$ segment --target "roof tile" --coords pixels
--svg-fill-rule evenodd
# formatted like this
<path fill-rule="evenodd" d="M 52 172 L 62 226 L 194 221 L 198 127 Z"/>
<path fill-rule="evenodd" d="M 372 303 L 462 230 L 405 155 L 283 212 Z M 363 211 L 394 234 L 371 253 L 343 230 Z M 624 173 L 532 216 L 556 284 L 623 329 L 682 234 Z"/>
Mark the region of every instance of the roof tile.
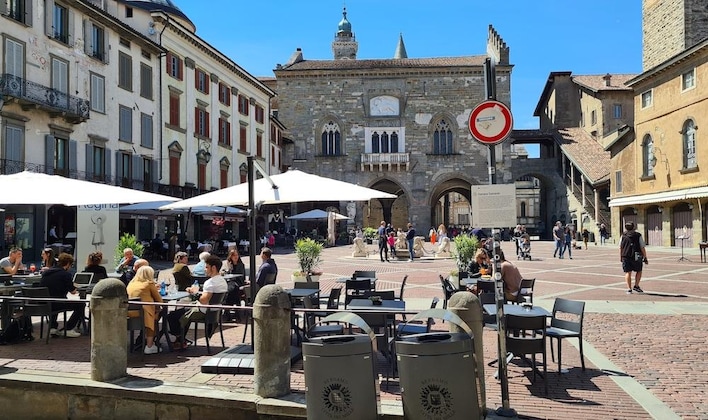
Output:
<path fill-rule="evenodd" d="M 565 128 L 558 130 L 558 135 L 556 139 L 562 150 L 568 157 L 589 180 L 593 184 L 603 181 L 608 178 L 611 170 L 611 156 L 609 151 L 604 151 L 600 143 L 581 128 Z"/>

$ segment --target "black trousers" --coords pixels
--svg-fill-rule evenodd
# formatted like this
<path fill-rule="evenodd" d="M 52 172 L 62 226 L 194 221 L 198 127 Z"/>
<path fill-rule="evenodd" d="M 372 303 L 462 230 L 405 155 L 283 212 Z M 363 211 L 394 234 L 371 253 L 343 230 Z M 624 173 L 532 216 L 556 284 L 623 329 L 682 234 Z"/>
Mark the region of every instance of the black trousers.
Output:
<path fill-rule="evenodd" d="M 379 249 L 380 257 L 382 261 L 390 259 L 388 257 L 388 248 L 386 240 L 382 238 L 379 238 Z"/>
<path fill-rule="evenodd" d="M 79 302 L 74 303 L 54 302 L 52 305 L 52 310 L 55 311 L 63 311 L 61 310 L 73 311 L 70 317 L 64 326 L 64 329 L 69 330 L 74 329 L 78 324 L 80 320 L 84 317 L 85 305 Z M 50 317 L 50 328 L 58 328 L 58 324 L 57 319 L 58 315 L 55 314 Z"/>

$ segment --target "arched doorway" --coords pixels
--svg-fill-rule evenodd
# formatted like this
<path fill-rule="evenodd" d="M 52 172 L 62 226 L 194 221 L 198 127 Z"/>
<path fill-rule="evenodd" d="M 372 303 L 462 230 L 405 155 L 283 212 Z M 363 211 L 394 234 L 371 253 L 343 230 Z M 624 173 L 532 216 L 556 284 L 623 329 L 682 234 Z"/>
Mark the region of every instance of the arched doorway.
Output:
<path fill-rule="evenodd" d="M 637 226 L 637 214 L 638 212 L 636 208 L 632 207 L 629 207 L 622 210 L 621 215 L 621 219 L 620 234 L 624 232 L 624 228 L 625 224 L 630 222 L 634 223 L 635 227 Z"/>
<path fill-rule="evenodd" d="M 682 202 L 675 205 L 672 210 L 671 220 L 672 236 L 672 244 L 675 246 L 681 246 L 683 241 L 683 246 L 688 248 L 692 247 L 694 242 L 693 237 L 693 231 L 692 206 L 688 203 Z M 681 237 L 685 238 L 683 240 L 677 239 Z"/>
<path fill-rule="evenodd" d="M 443 223 L 447 227 L 454 226 L 458 226 L 462 229 L 471 227 L 472 222 L 471 205 L 471 183 L 461 178 L 450 178 L 439 183 L 435 186 L 431 194 L 431 227 L 436 227 Z M 421 226 L 422 229 L 427 227 Z"/>
<path fill-rule="evenodd" d="M 663 208 L 656 206 L 652 206 L 646 209 L 646 233 L 647 245 L 658 246 L 662 246 L 662 214 Z"/>
<path fill-rule="evenodd" d="M 370 188 L 396 195 L 397 199 L 370 199 L 368 211 L 363 214 L 363 222 L 364 226 L 378 227 L 382 220 L 390 223 L 395 228 L 400 228 L 405 229 L 406 225 L 410 221 L 409 206 L 410 202 L 408 197 L 401 185 L 396 182 L 386 178 L 383 178 L 378 180 L 368 188 Z"/>

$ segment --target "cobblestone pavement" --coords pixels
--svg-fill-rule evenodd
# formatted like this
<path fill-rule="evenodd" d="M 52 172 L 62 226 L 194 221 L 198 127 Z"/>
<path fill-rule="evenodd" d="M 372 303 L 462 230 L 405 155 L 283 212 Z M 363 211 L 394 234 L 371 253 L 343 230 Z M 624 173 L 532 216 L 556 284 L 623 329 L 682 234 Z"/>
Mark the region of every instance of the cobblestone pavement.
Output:
<path fill-rule="evenodd" d="M 573 259 L 552 258 L 553 244 L 549 242 L 533 242 L 532 261 L 514 261 L 525 277 L 536 277 L 534 303 L 551 310 L 555 296 L 586 301 L 586 314 L 584 328 L 586 371 L 581 371 L 576 339 L 563 341 L 563 367 L 569 371 L 560 375 L 549 354 L 548 395 L 543 394 L 543 381 L 538 378 L 532 385 L 530 367 L 516 358 L 509 365 L 510 404 L 523 418 L 603 418 L 624 419 L 665 418 L 708 419 L 708 363 L 703 355 L 708 332 L 708 264 L 701 264 L 696 250 L 686 250 L 689 262 L 677 262 L 680 250 L 648 247 L 649 264 L 645 269 L 641 285 L 645 293 L 627 295 L 617 245 L 591 246 L 586 250 L 573 250 Z M 443 297 L 438 275 L 446 276 L 455 265 L 451 259 L 436 259 L 429 254 L 417 261 L 380 262 L 374 245 L 370 245 L 371 255 L 367 258 L 351 258 L 351 247 L 326 248 L 323 256 L 321 286 L 325 295 L 331 287 L 339 287 L 337 277 L 349 277 L 355 269 L 375 269 L 379 278 L 377 289 L 398 289 L 405 274 L 409 276 L 405 291 L 407 307 L 414 310 L 426 308 L 434 296 Z M 172 382 L 199 383 L 241 392 L 252 392 L 252 376 L 200 374 L 200 365 L 209 358 L 201 332 L 195 346 L 183 352 L 166 352 L 156 355 L 129 354 L 129 374 Z M 0 347 L 0 366 L 32 371 L 48 371 L 64 375 L 90 375 L 90 342 L 88 336 L 74 339 L 52 338 L 47 346 L 42 340 Z M 295 256 L 287 250 L 276 250 L 276 260 L 280 269 L 278 283 L 289 288 L 289 275 L 295 268 Z M 501 393 L 492 368 L 487 368 L 485 373 L 488 408 L 501 407 Z M 485 362 L 496 359 L 496 332 L 485 330 L 483 337 Z M 240 343 L 244 325 L 226 322 L 224 331 L 227 346 Z M 291 385 L 294 392 L 305 392 L 302 361 L 292 365 Z M 400 399 L 400 391 L 394 378 L 390 383 L 382 379 L 380 396 L 385 400 Z M 387 370 L 384 358 L 379 357 L 379 372 L 383 378 Z M 514 255 L 514 244 L 503 243 L 506 255 Z M 447 325 L 438 323 L 433 328 L 444 330 Z M 212 347 L 221 343 L 214 335 Z M 35 335 L 39 332 L 36 320 Z"/>

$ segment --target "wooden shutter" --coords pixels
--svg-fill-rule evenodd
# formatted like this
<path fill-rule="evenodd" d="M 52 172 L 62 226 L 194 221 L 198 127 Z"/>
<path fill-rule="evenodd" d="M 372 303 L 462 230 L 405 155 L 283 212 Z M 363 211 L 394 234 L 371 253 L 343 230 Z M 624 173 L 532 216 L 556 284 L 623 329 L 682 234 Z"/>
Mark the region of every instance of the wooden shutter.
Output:
<path fill-rule="evenodd" d="M 25 2 L 25 17 L 24 23 L 29 26 L 32 26 L 32 19 L 33 14 L 32 12 L 33 2 L 34 1 L 28 0 L 26 1 Z"/>
<path fill-rule="evenodd" d="M 56 146 L 55 141 L 55 137 L 52 135 L 45 135 L 45 173 L 52 175 L 55 173 L 54 160 L 55 162 L 55 148 Z"/>
<path fill-rule="evenodd" d="M 159 161 L 157 160 L 153 160 L 150 162 L 151 166 L 151 171 L 153 186 L 153 191 L 155 191 L 158 183 L 159 181 Z"/>
<path fill-rule="evenodd" d="M 172 54 L 169 52 L 167 52 L 166 57 L 166 70 L 167 74 L 171 76 L 172 74 Z"/>
<path fill-rule="evenodd" d="M 0 0 L 0 14 L 5 15 L 9 14 L 8 13 L 8 7 L 7 0 Z"/>
<path fill-rule="evenodd" d="M 205 135 L 206 137 L 210 137 L 210 116 L 209 112 L 205 111 L 204 110 L 205 117 L 204 122 L 205 120 L 205 131 L 204 129 Z"/>
<path fill-rule="evenodd" d="M 50 38 L 54 38 L 53 22 L 54 10 L 54 0 L 45 0 L 45 12 L 44 16 L 45 20 L 45 34 Z"/>
<path fill-rule="evenodd" d="M 85 145 L 86 179 L 89 180 L 94 180 L 93 151 L 94 146 L 91 144 L 87 144 Z"/>
<path fill-rule="evenodd" d="M 78 144 L 76 140 L 69 139 L 69 147 L 68 162 L 69 178 L 78 178 L 78 172 L 77 174 L 78 166 L 77 164 L 78 154 L 77 152 Z"/>
<path fill-rule="evenodd" d="M 73 10 L 71 9 L 67 6 L 68 16 L 67 42 L 68 45 L 73 47 L 74 43 L 74 22 L 75 18 Z"/>
<path fill-rule="evenodd" d="M 195 133 L 200 133 L 200 126 L 199 117 L 200 113 L 198 112 L 200 111 L 199 108 L 195 108 L 195 121 L 194 119 L 195 125 Z"/>
<path fill-rule="evenodd" d="M 84 49 L 85 53 L 89 56 L 93 56 L 93 29 L 92 31 L 93 26 L 92 22 L 87 19 L 83 20 L 84 44 Z"/>
<path fill-rule="evenodd" d="M 124 175 L 122 169 L 122 154 L 120 151 L 116 151 L 115 155 L 116 167 L 116 180 L 115 185 L 122 185 L 122 179 Z"/>
<path fill-rule="evenodd" d="M 103 179 L 104 175 L 105 175 L 106 180 L 108 181 L 112 173 L 111 162 L 112 162 L 111 153 L 112 153 L 111 149 L 105 148 L 104 153 L 105 174 L 100 174 Z"/>

